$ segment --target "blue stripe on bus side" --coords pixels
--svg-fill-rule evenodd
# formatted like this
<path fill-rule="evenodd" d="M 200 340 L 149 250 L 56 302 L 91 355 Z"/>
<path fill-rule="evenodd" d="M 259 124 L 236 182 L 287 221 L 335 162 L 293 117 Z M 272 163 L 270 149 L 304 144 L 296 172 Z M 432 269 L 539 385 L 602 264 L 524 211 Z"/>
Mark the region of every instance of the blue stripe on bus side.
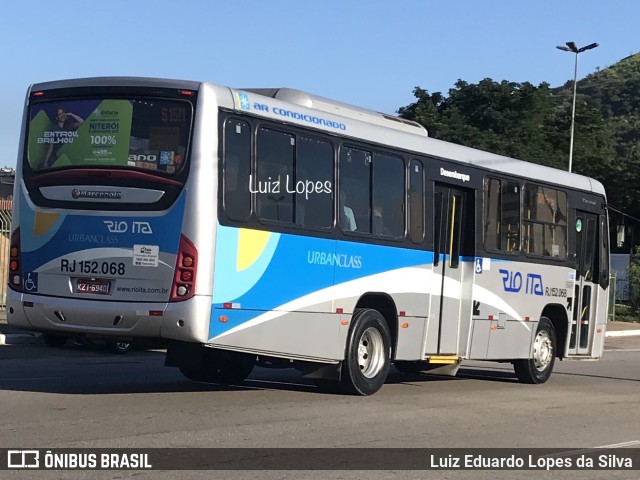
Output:
<path fill-rule="evenodd" d="M 337 284 L 388 271 L 402 268 L 429 265 L 433 259 L 433 253 L 419 250 L 306 237 L 296 235 L 271 233 L 262 252 L 251 266 L 238 271 L 237 257 L 245 255 L 239 246 L 239 229 L 219 225 L 216 243 L 215 270 L 213 302 L 214 306 L 221 307 L 223 303 L 233 302 L 241 304 L 243 309 L 271 310 L 295 299 Z M 267 262 L 261 262 L 262 255 L 267 258 Z M 260 267 L 252 269 L 255 264 Z"/>

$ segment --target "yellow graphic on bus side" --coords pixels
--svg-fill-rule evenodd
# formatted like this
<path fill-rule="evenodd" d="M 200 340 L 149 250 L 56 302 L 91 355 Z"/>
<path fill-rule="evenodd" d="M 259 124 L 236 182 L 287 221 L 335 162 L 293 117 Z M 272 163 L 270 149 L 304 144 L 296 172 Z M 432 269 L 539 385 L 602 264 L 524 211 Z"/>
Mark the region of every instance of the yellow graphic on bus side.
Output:
<path fill-rule="evenodd" d="M 250 267 L 257 261 L 264 251 L 271 234 L 270 232 L 245 229 L 239 229 L 238 236 L 236 270 L 241 271 Z"/>
<path fill-rule="evenodd" d="M 46 212 L 37 211 L 35 212 L 34 227 L 34 236 L 40 236 L 46 234 L 53 225 L 55 224 L 59 217 L 59 214 Z"/>

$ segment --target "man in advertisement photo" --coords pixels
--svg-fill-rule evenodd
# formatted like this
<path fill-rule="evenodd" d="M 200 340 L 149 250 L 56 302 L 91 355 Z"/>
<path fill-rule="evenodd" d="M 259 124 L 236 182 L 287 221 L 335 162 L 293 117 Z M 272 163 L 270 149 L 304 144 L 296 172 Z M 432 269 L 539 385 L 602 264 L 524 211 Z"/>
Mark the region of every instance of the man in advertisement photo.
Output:
<path fill-rule="evenodd" d="M 45 132 L 45 137 L 49 136 L 51 138 L 49 147 L 42 162 L 38 165 L 38 169 L 49 168 L 54 164 L 57 159 L 57 153 L 61 146 L 66 143 L 72 143 L 73 139 L 69 137 L 68 133 L 76 131 L 84 121 L 81 117 L 73 113 L 65 111 L 64 107 L 57 107 L 55 115 L 55 119 L 50 132 Z"/>

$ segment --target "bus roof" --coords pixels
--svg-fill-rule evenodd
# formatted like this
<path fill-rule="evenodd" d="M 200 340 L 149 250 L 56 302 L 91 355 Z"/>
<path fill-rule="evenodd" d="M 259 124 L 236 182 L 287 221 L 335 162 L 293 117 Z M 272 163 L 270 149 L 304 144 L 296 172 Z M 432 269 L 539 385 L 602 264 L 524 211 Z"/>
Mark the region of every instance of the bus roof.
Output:
<path fill-rule="evenodd" d="M 493 171 L 538 180 L 604 195 L 605 191 L 603 185 L 597 180 L 581 175 L 492 153 L 428 137 L 426 129 L 414 122 L 368 110 L 287 88 L 258 88 L 243 90 L 232 90 L 235 109 L 258 115 L 308 126 L 311 122 L 317 128 L 363 140 L 474 166 Z M 243 93 L 251 96 L 248 107 L 237 100 Z M 318 121 L 319 111 L 324 115 Z"/>
<path fill-rule="evenodd" d="M 202 82 L 144 77 L 126 77 L 93 77 L 70 79 L 36 83 L 30 87 L 30 91 L 46 90 L 51 89 L 82 87 L 116 87 L 120 86 L 133 87 L 147 87 L 172 88 L 194 90 L 198 90 Z"/>
<path fill-rule="evenodd" d="M 585 176 L 484 151 L 429 137 L 425 128 L 416 122 L 350 105 L 294 89 L 284 88 L 257 88 L 237 90 L 219 86 L 215 84 L 191 81 L 140 77 L 91 77 L 32 84 L 30 91 L 79 87 L 149 87 L 197 90 L 204 88 L 211 91 L 216 97 L 218 105 L 238 111 L 323 130 L 329 132 L 426 155 L 432 156 L 511 175 L 539 180 L 605 195 L 604 186 L 596 180 Z"/>
<path fill-rule="evenodd" d="M 273 88 L 269 89 L 246 89 L 246 91 L 281 100 L 289 103 L 304 106 L 310 109 L 318 110 L 386 127 L 403 131 L 414 134 L 428 136 L 427 131 L 423 125 L 413 121 L 344 103 L 298 90 L 289 88 Z"/>

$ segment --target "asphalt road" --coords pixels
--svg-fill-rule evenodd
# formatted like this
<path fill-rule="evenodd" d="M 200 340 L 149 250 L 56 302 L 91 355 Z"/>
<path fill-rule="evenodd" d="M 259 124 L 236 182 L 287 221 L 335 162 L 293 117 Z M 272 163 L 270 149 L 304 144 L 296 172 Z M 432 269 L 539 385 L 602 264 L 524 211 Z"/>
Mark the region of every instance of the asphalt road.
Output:
<path fill-rule="evenodd" d="M 257 369 L 244 384 L 229 387 L 188 382 L 176 369 L 164 367 L 162 351 L 138 351 L 117 357 L 102 349 L 74 346 L 56 350 L 35 343 L 0 346 L 0 447 L 9 448 L 278 447 L 413 447 L 428 448 L 535 447 L 588 448 L 640 441 L 640 336 L 607 339 L 606 356 L 598 362 L 559 362 L 548 384 L 537 386 L 517 384 L 510 365 L 473 362 L 465 363 L 456 378 L 405 375 L 392 371 L 387 385 L 374 396 L 365 398 L 322 393 L 294 371 Z M 37 478 L 342 478 L 530 478 L 534 475 L 546 478 L 640 478 L 640 471 L 493 472 L 489 471 L 335 471 L 191 472 L 38 472 Z M 19 472 L 0 472 L 0 478 L 36 478 Z"/>

